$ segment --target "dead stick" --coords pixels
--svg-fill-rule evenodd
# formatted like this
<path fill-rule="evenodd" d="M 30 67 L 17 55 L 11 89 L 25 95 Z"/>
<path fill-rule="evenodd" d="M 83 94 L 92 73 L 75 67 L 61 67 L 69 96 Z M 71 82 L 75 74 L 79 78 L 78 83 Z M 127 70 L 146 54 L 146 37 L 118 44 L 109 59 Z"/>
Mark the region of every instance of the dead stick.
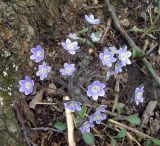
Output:
<path fill-rule="evenodd" d="M 115 97 L 114 104 L 112 109 L 112 113 L 114 113 L 115 109 L 117 108 L 119 97 L 119 79 L 118 76 L 116 80 L 115 91 L 116 92 Z"/>
<path fill-rule="evenodd" d="M 115 26 L 121 33 L 128 42 L 128 44 L 129 44 L 131 48 L 137 49 L 138 51 L 144 55 L 144 53 L 142 51 L 135 43 L 122 27 L 121 28 L 120 22 L 116 14 L 114 6 L 110 3 L 110 0 L 105 0 L 106 3 L 109 11 L 110 12 Z M 151 65 L 145 57 L 144 58 L 143 56 L 142 61 L 147 68 L 149 72 L 153 78 L 158 84 L 160 87 L 160 78 L 156 73 L 152 66 Z"/>
<path fill-rule="evenodd" d="M 145 138 L 153 139 L 154 138 L 150 136 L 145 134 L 144 133 L 139 131 L 134 128 L 130 127 L 126 125 L 116 121 L 112 119 L 107 120 L 111 123 L 112 123 L 118 126 L 126 129 L 137 134 L 137 135 L 141 136 Z"/>
<path fill-rule="evenodd" d="M 66 118 L 68 133 L 68 145 L 71 146 L 76 146 L 76 144 L 74 138 L 74 126 L 72 114 L 70 110 L 69 109 L 65 109 Z M 71 99 L 67 96 L 65 96 L 64 99 L 64 101 L 67 101 Z"/>

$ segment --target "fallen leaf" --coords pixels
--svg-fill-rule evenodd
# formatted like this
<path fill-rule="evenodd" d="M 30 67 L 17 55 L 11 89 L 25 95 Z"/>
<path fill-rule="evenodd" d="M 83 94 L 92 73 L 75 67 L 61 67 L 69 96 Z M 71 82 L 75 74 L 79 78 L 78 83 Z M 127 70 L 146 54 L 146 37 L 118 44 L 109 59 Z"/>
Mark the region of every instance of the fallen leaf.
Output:
<path fill-rule="evenodd" d="M 157 101 L 150 101 L 148 105 L 147 106 L 147 107 L 144 112 L 142 118 L 142 125 L 143 127 L 147 126 L 151 116 L 153 116 L 154 113 L 153 112 L 157 105 Z"/>
<path fill-rule="evenodd" d="M 35 107 L 37 104 L 38 103 L 42 101 L 44 92 L 46 90 L 43 89 L 38 92 L 37 93 L 30 103 L 29 106 L 30 108 L 35 109 Z"/>
<path fill-rule="evenodd" d="M 119 22 L 122 24 L 122 25 L 127 27 L 130 26 L 130 23 L 128 19 L 124 19 Z"/>
<path fill-rule="evenodd" d="M 47 94 L 49 95 L 53 95 L 56 91 L 57 88 L 56 87 L 54 83 L 50 83 L 52 84 L 49 84 L 49 86 L 46 90 Z"/>

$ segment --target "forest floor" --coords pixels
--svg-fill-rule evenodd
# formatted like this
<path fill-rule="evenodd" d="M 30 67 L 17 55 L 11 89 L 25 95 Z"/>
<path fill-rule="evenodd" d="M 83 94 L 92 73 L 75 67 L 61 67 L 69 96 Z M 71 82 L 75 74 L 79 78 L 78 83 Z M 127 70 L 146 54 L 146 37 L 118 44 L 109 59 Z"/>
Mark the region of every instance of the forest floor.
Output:
<path fill-rule="evenodd" d="M 107 82 L 103 76 L 102 66 L 99 60 L 99 55 L 105 46 L 115 46 L 119 48 L 127 44 L 129 50 L 134 51 L 128 41 L 124 36 L 117 28 L 105 1 L 91 0 L 76 0 L 66 2 L 62 1 L 57 2 L 53 0 L 49 1 L 47 0 L 9 1 L 1 0 L 0 5 L 0 99 L 0 146 L 21 146 L 25 145 L 34 146 L 68 146 L 67 129 L 64 128 L 63 132 L 57 129 L 55 125 L 58 121 L 65 125 L 66 119 L 63 96 L 69 96 L 73 99 L 78 98 L 87 108 L 86 114 L 92 114 L 94 106 L 103 104 L 107 105 L 107 112 L 108 119 L 91 131 L 95 136 L 95 146 L 112 145 L 122 146 L 129 145 L 150 146 L 159 143 L 158 139 L 155 143 L 150 139 L 155 138 L 160 138 L 160 86 L 150 73 L 142 60 L 143 57 L 146 57 L 158 76 L 160 77 L 160 2 L 157 0 L 139 0 L 129 1 L 125 0 L 111 1 L 114 7 L 121 26 L 125 31 L 139 47 L 144 54 L 144 56 L 131 59 L 132 64 L 127 66 L 119 75 L 112 77 Z M 71 82 L 61 76 L 59 71 L 65 62 L 70 61 L 70 57 L 61 46 L 61 42 L 64 42 L 70 32 L 78 32 L 82 38 L 87 38 L 90 42 L 89 31 L 86 31 L 90 26 L 85 22 L 84 15 L 93 13 L 95 17 L 101 18 L 102 22 L 99 26 L 95 26 L 90 30 L 97 31 L 102 31 L 103 41 L 100 43 L 80 43 L 81 51 L 77 53 L 72 60 L 77 66 L 79 71 L 76 78 L 71 78 Z M 36 65 L 30 58 L 31 53 L 30 49 L 35 46 L 39 44 L 44 48 L 46 55 L 45 61 L 50 65 L 52 69 L 47 80 L 41 81 L 35 74 L 36 70 Z M 96 102 L 87 97 L 86 88 L 92 81 L 99 79 L 106 83 L 106 92 L 107 96 L 99 98 Z M 34 79 L 36 87 L 31 95 L 26 96 L 19 92 L 19 86 L 18 81 L 24 78 L 27 74 Z M 134 99 L 134 91 L 140 84 L 144 84 L 144 102 L 136 106 Z M 77 146 L 86 146 L 81 133 L 77 126 L 74 130 L 74 138 Z M 126 120 L 129 115 L 136 115 L 135 120 L 140 120 L 140 124 L 135 124 Z M 124 128 L 127 130 L 127 134 L 120 138 L 116 138 L 119 131 Z M 123 125 L 118 125 L 113 122 L 109 122 L 109 118 Z M 118 94 L 118 103 L 115 103 L 115 98 Z M 118 81 L 118 92 L 115 90 Z M 116 108 L 113 113 L 113 104 Z M 132 129 L 127 129 L 124 125 Z M 137 133 L 133 129 L 138 131 Z"/>

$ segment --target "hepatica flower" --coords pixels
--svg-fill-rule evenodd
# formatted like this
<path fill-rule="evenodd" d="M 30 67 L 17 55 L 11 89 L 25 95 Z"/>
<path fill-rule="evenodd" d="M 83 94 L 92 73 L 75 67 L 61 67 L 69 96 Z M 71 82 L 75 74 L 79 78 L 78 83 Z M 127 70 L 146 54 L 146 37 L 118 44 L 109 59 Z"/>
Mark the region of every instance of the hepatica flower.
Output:
<path fill-rule="evenodd" d="M 81 127 L 80 128 L 80 129 L 82 133 L 89 132 L 90 132 L 90 128 L 93 128 L 94 126 L 93 122 L 87 121 L 84 123 L 83 123 Z"/>
<path fill-rule="evenodd" d="M 101 105 L 96 108 L 96 112 L 106 112 L 107 105 Z"/>
<path fill-rule="evenodd" d="M 113 52 L 114 54 L 118 54 L 118 49 L 117 51 L 116 47 L 112 46 L 113 47 L 109 47 L 109 50 Z"/>
<path fill-rule="evenodd" d="M 78 40 L 79 38 L 76 33 L 69 33 L 68 37 L 72 39 L 73 40 Z"/>
<path fill-rule="evenodd" d="M 122 70 L 123 64 L 121 62 L 117 62 L 115 65 L 115 73 L 119 74 L 117 73 L 122 72 Z"/>
<path fill-rule="evenodd" d="M 68 101 L 70 102 L 65 102 L 64 105 L 65 105 L 65 109 L 68 109 L 72 112 L 76 111 L 74 110 L 80 111 L 81 110 L 81 106 L 82 104 L 80 102 L 76 101 Z"/>
<path fill-rule="evenodd" d="M 97 42 L 100 41 L 101 37 L 101 34 L 97 32 L 98 33 L 91 33 L 91 38 L 93 42 Z"/>
<path fill-rule="evenodd" d="M 87 87 L 87 94 L 88 96 L 93 98 L 95 100 L 99 99 L 98 98 L 98 96 L 104 96 L 105 94 L 104 87 L 105 89 L 105 84 L 101 83 L 99 82 L 101 81 L 95 81 Z"/>
<path fill-rule="evenodd" d="M 70 76 L 74 73 L 75 69 L 75 64 L 72 64 L 64 63 L 64 68 L 60 69 L 60 71 L 62 75 L 66 75 Z"/>
<path fill-rule="evenodd" d="M 44 49 L 39 45 L 38 44 L 36 48 L 32 48 L 31 51 L 33 53 L 30 57 L 31 60 L 35 60 L 36 63 L 38 63 L 44 59 Z"/>
<path fill-rule="evenodd" d="M 135 90 L 135 98 L 134 96 L 136 104 L 137 105 L 139 105 L 139 103 L 144 101 L 143 93 L 144 91 L 144 86 L 139 86 L 141 87 L 137 87 Z"/>
<path fill-rule="evenodd" d="M 100 124 L 103 120 L 107 119 L 107 116 L 104 114 L 100 112 L 95 112 L 94 114 L 90 116 L 90 122 L 94 122 L 94 121 L 98 124 Z"/>
<path fill-rule="evenodd" d="M 90 15 L 85 15 L 85 20 L 91 24 L 95 25 L 100 24 L 100 19 L 95 19 L 93 15 L 92 14 Z"/>
<path fill-rule="evenodd" d="M 39 69 L 37 73 L 35 74 L 40 77 L 40 80 L 44 80 L 43 79 L 48 77 L 49 72 L 51 71 L 51 67 L 46 65 L 46 64 L 44 61 L 41 66 L 40 64 L 38 68 Z"/>
<path fill-rule="evenodd" d="M 24 80 L 20 80 L 19 83 L 21 86 L 19 90 L 20 92 L 24 92 L 26 94 L 24 95 L 29 95 L 33 90 L 34 85 L 34 81 L 28 76 L 26 76 Z"/>
<path fill-rule="evenodd" d="M 131 52 L 129 51 L 127 51 L 127 46 L 123 47 L 125 48 L 120 48 L 118 52 L 118 57 L 121 62 L 123 66 L 126 66 L 126 64 L 131 64 L 131 62 L 129 58 L 131 56 Z"/>
<path fill-rule="evenodd" d="M 104 52 L 99 54 L 99 58 L 101 59 L 103 65 L 106 65 L 107 67 L 111 67 L 113 62 L 117 61 L 116 60 L 116 58 L 114 58 L 114 53 L 111 51 L 107 51 L 109 50 L 105 49 Z"/>
<path fill-rule="evenodd" d="M 66 39 L 66 42 L 63 42 L 61 43 L 64 49 L 68 51 L 69 53 L 73 55 L 74 53 L 75 55 L 75 51 L 81 47 L 78 46 L 78 42 L 74 41 L 76 42 L 72 42 L 70 39 Z"/>

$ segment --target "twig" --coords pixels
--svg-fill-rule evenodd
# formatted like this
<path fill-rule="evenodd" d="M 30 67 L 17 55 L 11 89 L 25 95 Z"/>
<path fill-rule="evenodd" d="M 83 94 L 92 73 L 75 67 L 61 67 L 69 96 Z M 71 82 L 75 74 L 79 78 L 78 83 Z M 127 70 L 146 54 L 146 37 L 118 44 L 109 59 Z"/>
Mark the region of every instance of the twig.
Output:
<path fill-rule="evenodd" d="M 143 54 L 144 57 L 144 54 L 141 49 L 137 46 L 131 37 L 127 34 L 125 30 L 121 27 L 120 22 L 116 14 L 115 9 L 111 3 L 110 4 L 110 0 L 105 0 L 106 3 L 109 11 L 110 12 L 115 26 L 121 33 L 128 42 L 128 44 L 129 44 L 131 48 L 138 49 L 136 50 Z M 160 87 L 160 78 L 156 73 L 152 66 L 151 65 L 145 57 L 144 58 L 143 56 L 142 61 L 147 68 L 149 72 L 153 78 L 158 84 Z"/>
<path fill-rule="evenodd" d="M 105 30 L 100 43 L 101 43 L 102 46 L 103 44 L 105 39 L 110 27 L 112 20 L 109 18 L 107 22 L 107 26 Z"/>
<path fill-rule="evenodd" d="M 134 128 L 130 127 L 126 125 L 116 121 L 112 119 L 107 120 L 111 123 L 112 123 L 118 126 L 126 129 L 130 131 L 135 133 L 136 134 L 145 138 L 153 139 L 153 137 L 149 136 L 150 135 L 144 134 L 145 133 L 139 131 Z"/>
<path fill-rule="evenodd" d="M 20 124 L 23 131 L 24 136 L 26 141 L 28 145 L 28 146 L 32 146 L 32 142 L 30 138 L 28 137 L 27 128 L 26 128 L 24 119 L 23 119 L 21 114 L 18 108 L 18 106 L 16 102 L 13 102 L 13 106 L 15 110 L 17 118 Z"/>
<path fill-rule="evenodd" d="M 115 91 L 116 92 L 115 97 L 114 104 L 112 110 L 112 112 L 113 114 L 118 104 L 119 96 L 119 80 L 118 76 L 116 80 Z"/>
<path fill-rule="evenodd" d="M 57 105 L 57 103 L 47 103 L 40 102 L 36 103 L 36 105 Z"/>
<path fill-rule="evenodd" d="M 127 131 L 127 135 L 132 141 L 137 142 L 135 143 L 139 146 L 141 146 L 141 144 L 128 132 Z"/>
<path fill-rule="evenodd" d="M 31 130 L 36 131 L 36 130 L 47 131 L 53 131 L 61 133 L 65 134 L 64 133 L 64 132 L 57 130 L 53 128 L 47 127 L 39 127 L 35 128 L 31 128 Z"/>
<path fill-rule="evenodd" d="M 69 109 L 65 109 L 66 118 L 68 133 L 68 145 L 71 146 L 76 146 L 76 144 L 74 138 L 74 127 L 72 114 L 70 110 Z M 64 99 L 64 101 L 67 101 L 71 99 L 67 96 L 65 96 Z"/>

